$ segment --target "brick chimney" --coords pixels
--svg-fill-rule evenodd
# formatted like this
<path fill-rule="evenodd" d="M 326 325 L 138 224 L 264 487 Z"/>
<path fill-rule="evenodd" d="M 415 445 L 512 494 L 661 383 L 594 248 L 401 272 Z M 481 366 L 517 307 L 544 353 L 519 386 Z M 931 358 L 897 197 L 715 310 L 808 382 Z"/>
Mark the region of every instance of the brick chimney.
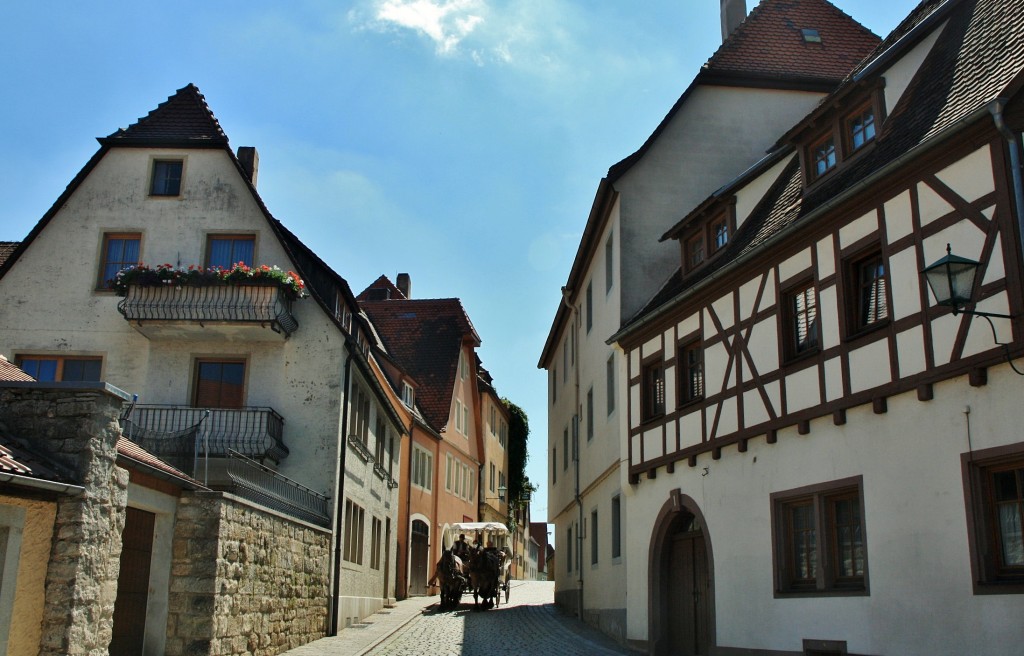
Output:
<path fill-rule="evenodd" d="M 255 147 L 249 146 L 242 146 L 238 148 L 237 155 L 239 161 L 247 177 L 254 186 L 256 186 L 258 173 L 259 157 Z"/>
<path fill-rule="evenodd" d="M 396 277 L 396 286 L 402 293 L 406 299 L 411 299 L 411 281 L 409 273 L 398 273 Z"/>
<path fill-rule="evenodd" d="M 724 42 L 746 17 L 746 11 L 745 0 L 720 0 L 722 40 Z"/>

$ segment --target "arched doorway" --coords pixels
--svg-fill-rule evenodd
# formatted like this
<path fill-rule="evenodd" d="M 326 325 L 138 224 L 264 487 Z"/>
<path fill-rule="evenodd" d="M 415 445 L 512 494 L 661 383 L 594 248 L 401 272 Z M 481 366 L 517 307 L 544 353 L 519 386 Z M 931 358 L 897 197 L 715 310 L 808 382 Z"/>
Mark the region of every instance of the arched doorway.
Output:
<path fill-rule="evenodd" d="M 710 541 L 703 518 L 692 499 L 680 494 L 677 488 L 660 513 L 652 538 L 649 578 L 650 610 L 649 637 L 652 653 L 658 655 L 702 656 L 709 653 L 714 634 L 714 598 L 713 571 Z"/>
<path fill-rule="evenodd" d="M 410 550 L 411 561 L 410 582 L 409 596 L 423 596 L 427 589 L 429 542 L 429 526 L 424 522 L 417 519 L 412 522 Z"/>

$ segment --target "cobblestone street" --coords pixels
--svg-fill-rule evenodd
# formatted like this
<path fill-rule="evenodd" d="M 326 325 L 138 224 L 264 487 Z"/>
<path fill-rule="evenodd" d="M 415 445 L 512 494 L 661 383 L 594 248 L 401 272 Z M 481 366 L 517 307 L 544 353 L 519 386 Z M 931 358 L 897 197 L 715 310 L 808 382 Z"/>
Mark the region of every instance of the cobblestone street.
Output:
<path fill-rule="evenodd" d="M 338 636 L 321 640 L 288 652 L 285 656 L 360 656 L 367 654 L 397 656 L 491 656 L 533 654 L 558 654 L 562 656 L 618 655 L 634 654 L 577 620 L 558 611 L 553 604 L 553 582 L 513 581 L 509 604 L 485 611 L 473 611 L 472 595 L 465 595 L 459 609 L 442 612 L 437 609 L 438 596 L 401 601 L 396 607 L 367 618 L 365 624 L 344 630 Z"/>

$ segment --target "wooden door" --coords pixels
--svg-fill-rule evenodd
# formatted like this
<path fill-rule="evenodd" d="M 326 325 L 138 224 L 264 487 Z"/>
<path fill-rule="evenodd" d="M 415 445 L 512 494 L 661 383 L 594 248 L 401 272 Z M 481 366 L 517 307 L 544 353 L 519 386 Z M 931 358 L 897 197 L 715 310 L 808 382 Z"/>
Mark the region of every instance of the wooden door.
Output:
<path fill-rule="evenodd" d="M 663 618 L 668 640 L 668 652 L 685 656 L 700 656 L 708 653 L 710 617 L 707 562 L 705 545 L 702 533 L 687 533 L 675 535 L 671 540 L 669 559 L 669 584 L 667 588 L 667 617 Z"/>
<path fill-rule="evenodd" d="M 427 591 L 429 536 L 429 529 L 425 523 L 419 520 L 414 520 L 412 526 L 411 551 L 410 596 L 424 596 Z"/>
<path fill-rule="evenodd" d="M 113 635 L 109 650 L 110 656 L 139 656 L 143 652 L 149 585 L 150 566 L 152 554 L 155 514 L 129 507 L 126 511 L 126 521 L 122 536 L 122 549 L 120 559 L 120 568 L 113 619 Z"/>

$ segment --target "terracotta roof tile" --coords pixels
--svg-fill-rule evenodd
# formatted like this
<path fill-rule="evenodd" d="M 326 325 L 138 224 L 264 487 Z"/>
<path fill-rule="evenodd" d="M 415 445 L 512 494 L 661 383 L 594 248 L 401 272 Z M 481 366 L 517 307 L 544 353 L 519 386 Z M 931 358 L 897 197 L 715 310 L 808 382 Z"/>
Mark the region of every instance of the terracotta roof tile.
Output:
<path fill-rule="evenodd" d="M 15 250 L 20 242 L 14 242 L 0 241 L 0 266 L 2 266 Z"/>
<path fill-rule="evenodd" d="M 195 85 L 191 83 L 179 90 L 147 115 L 125 129 L 120 129 L 107 137 L 116 143 L 135 142 L 155 143 L 168 141 L 175 142 L 204 142 L 220 145 L 226 144 L 228 140 L 219 123 L 208 106 L 204 97 Z"/>
<path fill-rule="evenodd" d="M 356 297 L 358 301 L 371 300 L 403 300 L 407 298 L 387 276 L 382 274 L 379 278 L 372 283 Z"/>
<path fill-rule="evenodd" d="M 0 473 L 11 474 L 24 477 L 59 483 L 75 483 L 72 471 L 47 455 L 33 448 L 28 440 L 18 438 L 0 430 Z"/>
<path fill-rule="evenodd" d="M 826 0 L 762 0 L 708 61 L 703 69 L 708 72 L 771 76 L 790 79 L 798 78 L 842 80 L 857 63 L 874 50 L 880 40 L 876 35 Z M 803 29 L 815 30 L 821 42 L 808 42 L 803 36 Z"/>
<path fill-rule="evenodd" d="M 0 355 L 0 381 L 23 381 L 28 382 L 36 380 L 20 368 L 7 360 L 4 356 Z"/>
<path fill-rule="evenodd" d="M 407 299 L 403 300 L 363 301 L 359 304 L 373 323 L 390 357 L 417 382 L 417 402 L 428 424 L 438 432 L 445 429 L 448 422 L 461 348 L 465 339 L 469 338 L 479 344 L 479 339 L 459 299 Z"/>
<path fill-rule="evenodd" d="M 120 455 L 192 484 L 202 486 L 200 482 L 152 454 L 133 442 L 121 436 L 116 443 L 117 453 Z"/>

